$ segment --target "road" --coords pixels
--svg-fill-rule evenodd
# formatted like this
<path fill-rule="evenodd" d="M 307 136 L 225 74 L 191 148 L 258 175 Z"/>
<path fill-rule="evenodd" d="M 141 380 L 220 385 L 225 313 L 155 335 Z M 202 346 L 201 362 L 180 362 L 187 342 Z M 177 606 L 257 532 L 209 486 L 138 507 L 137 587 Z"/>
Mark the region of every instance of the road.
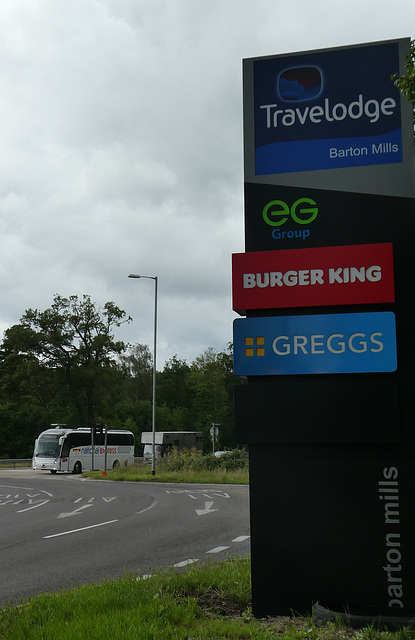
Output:
<path fill-rule="evenodd" d="M 127 572 L 147 575 L 158 568 L 176 566 L 183 567 L 194 562 L 214 558 L 221 559 L 231 555 L 245 555 L 249 553 L 249 499 L 247 486 L 217 485 L 193 485 L 99 481 L 66 474 L 52 475 L 48 472 L 35 472 L 30 469 L 0 470 L 0 542 L 1 560 L 0 607 L 10 603 L 17 603 L 43 591 L 55 591 L 82 583 L 98 582 L 108 578 L 120 577 Z"/>

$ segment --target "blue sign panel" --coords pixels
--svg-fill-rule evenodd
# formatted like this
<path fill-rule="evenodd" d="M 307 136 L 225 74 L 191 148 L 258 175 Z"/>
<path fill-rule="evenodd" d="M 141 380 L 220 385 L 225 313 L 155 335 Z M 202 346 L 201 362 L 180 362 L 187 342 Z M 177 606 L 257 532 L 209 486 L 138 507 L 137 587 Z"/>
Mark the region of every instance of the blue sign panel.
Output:
<path fill-rule="evenodd" d="M 391 76 L 399 70 L 399 50 L 396 41 L 374 45 L 308 53 L 291 56 L 277 56 L 255 60 L 254 68 L 255 174 L 260 175 L 395 163 L 402 163 L 402 143 L 399 93 L 391 81 Z"/>
<path fill-rule="evenodd" d="M 322 374 L 345 373 L 391 372 L 397 369 L 395 314 L 391 312 L 361 313 L 268 317 L 236 319 L 234 323 L 234 374 L 245 376 L 262 375 Z"/>

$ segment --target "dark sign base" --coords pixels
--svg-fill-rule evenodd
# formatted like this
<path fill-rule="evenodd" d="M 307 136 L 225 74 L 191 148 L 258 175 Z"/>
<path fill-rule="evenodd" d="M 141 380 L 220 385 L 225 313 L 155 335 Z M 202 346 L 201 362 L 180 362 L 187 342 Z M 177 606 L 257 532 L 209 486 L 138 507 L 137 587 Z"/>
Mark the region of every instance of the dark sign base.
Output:
<path fill-rule="evenodd" d="M 354 628 L 363 628 L 369 626 L 382 630 L 385 628 L 395 631 L 399 628 L 409 626 L 414 622 L 415 616 L 415 609 L 410 612 L 405 616 L 403 611 L 401 615 L 393 616 L 387 616 L 377 615 L 374 611 L 370 616 L 366 611 L 366 614 L 349 612 L 345 612 L 344 610 L 338 611 L 323 607 L 320 603 L 316 603 L 312 608 L 313 616 L 316 621 L 324 623 L 330 622 L 335 623 L 341 621 Z"/>
<path fill-rule="evenodd" d="M 415 600 L 414 585 L 410 578 L 414 571 L 415 559 L 415 522 L 413 504 L 415 485 L 412 456 L 406 454 L 399 445 L 330 445 L 250 444 L 250 485 L 253 612 L 255 616 L 309 614 L 316 603 L 333 610 L 387 618 L 406 617 Z"/>

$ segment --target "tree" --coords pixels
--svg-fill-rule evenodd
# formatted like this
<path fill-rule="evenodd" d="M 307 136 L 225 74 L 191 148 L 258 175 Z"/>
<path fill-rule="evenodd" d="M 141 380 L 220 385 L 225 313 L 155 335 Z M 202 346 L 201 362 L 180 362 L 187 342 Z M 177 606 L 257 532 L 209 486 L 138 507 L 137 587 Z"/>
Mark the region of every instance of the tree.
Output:
<path fill-rule="evenodd" d="M 152 396 L 152 382 L 153 358 L 148 346 L 137 343 L 133 345 L 128 345 L 125 353 L 120 356 L 120 361 L 129 381 L 128 390 L 128 394 L 138 400 L 150 400 Z"/>
<path fill-rule="evenodd" d="M 171 408 L 191 408 L 192 400 L 191 392 L 189 388 L 189 375 L 191 370 L 186 361 L 178 358 L 176 354 L 165 363 L 163 371 L 158 374 L 157 381 L 157 398 L 159 404 L 165 404 Z"/>
<path fill-rule="evenodd" d="M 415 40 L 411 40 L 410 50 L 405 59 L 405 63 L 406 73 L 402 76 L 397 73 L 392 76 L 392 80 L 394 84 L 398 89 L 402 95 L 408 99 L 412 103 L 413 107 L 414 124 L 415 126 Z"/>
<path fill-rule="evenodd" d="M 205 447 L 210 441 L 209 431 L 213 423 L 220 424 L 219 431 L 219 439 L 221 446 L 234 446 L 233 385 L 243 381 L 234 375 L 232 367 L 232 345 L 228 345 L 228 352 L 217 352 L 210 347 L 192 363 L 189 378 L 189 383 L 193 393 L 193 412 L 195 429 L 203 431 L 204 435 Z"/>
<path fill-rule="evenodd" d="M 29 367 L 39 375 L 31 377 L 27 375 L 24 380 L 27 388 L 44 405 L 50 400 L 51 394 L 46 394 L 46 386 L 40 389 L 34 386 L 34 379 L 53 377 L 54 395 L 59 394 L 64 386 L 68 400 L 75 409 L 78 423 L 92 425 L 96 423 L 96 414 L 106 410 L 106 402 L 115 378 L 120 374 L 115 358 L 125 350 L 124 342 L 114 340 L 112 329 L 132 320 L 112 302 L 107 302 L 102 309 L 98 309 L 88 294 L 80 299 L 74 295 L 67 298 L 55 294 L 52 306 L 44 311 L 30 309 L 26 310 L 19 323 L 6 330 L 2 348 L 3 371 L 12 359 L 17 364 L 16 375 L 22 376 L 22 366 Z"/>

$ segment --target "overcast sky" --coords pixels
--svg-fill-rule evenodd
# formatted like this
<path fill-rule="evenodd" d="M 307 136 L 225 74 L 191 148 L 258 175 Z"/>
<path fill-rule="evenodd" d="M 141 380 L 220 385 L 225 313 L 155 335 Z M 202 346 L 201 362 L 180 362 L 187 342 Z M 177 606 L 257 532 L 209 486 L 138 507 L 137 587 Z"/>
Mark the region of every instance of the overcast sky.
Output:
<path fill-rule="evenodd" d="M 115 333 L 119 339 L 153 345 L 154 281 L 128 279 L 129 272 L 159 277 L 158 370 L 174 355 L 190 362 L 210 346 L 221 352 L 232 339 L 232 320 L 238 316 L 231 310 L 231 253 L 243 251 L 242 94 L 241 71 L 243 58 L 389 39 L 415 36 L 415 0 L 347 0 L 48 0 L 0 0 L 0 218 L 1 240 L 0 263 L 0 333 L 19 320 L 27 307 L 43 310 L 51 305 L 55 292 L 64 296 L 89 294 L 99 307 L 110 299 L 135 319 Z"/>

